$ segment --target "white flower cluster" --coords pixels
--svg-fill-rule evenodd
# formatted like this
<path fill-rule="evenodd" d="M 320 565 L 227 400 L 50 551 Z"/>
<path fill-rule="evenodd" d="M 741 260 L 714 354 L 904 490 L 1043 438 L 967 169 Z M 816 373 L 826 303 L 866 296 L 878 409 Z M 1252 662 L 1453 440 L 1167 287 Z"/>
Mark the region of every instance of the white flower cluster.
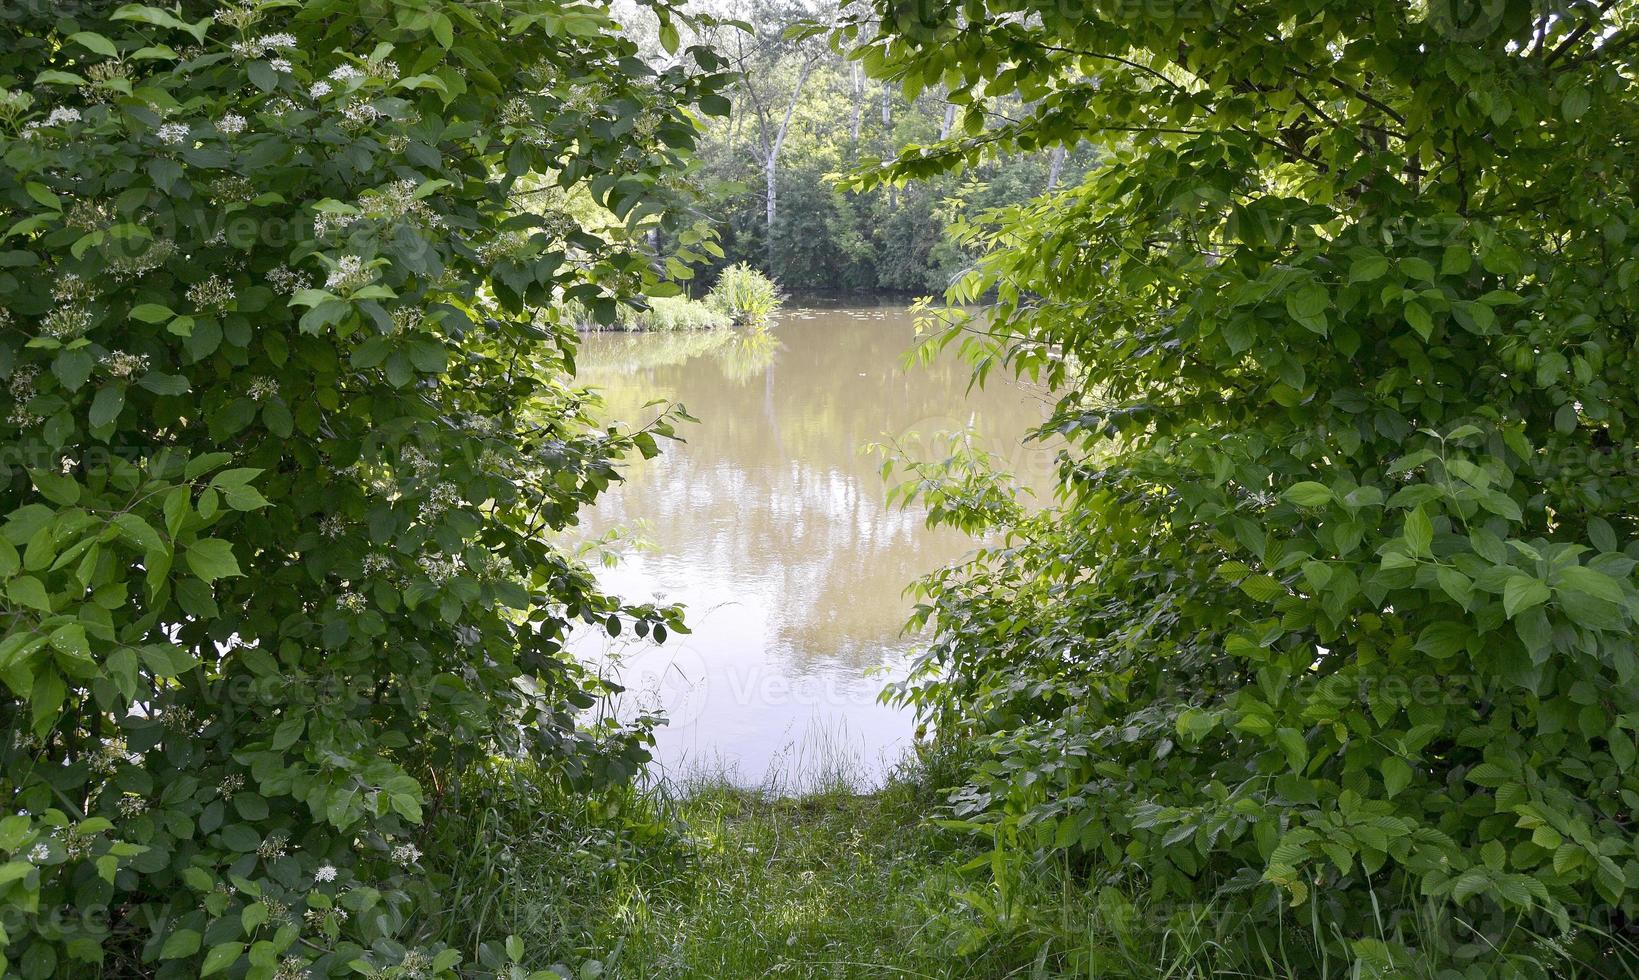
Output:
<path fill-rule="evenodd" d="M 25 406 L 36 396 L 34 381 L 38 374 L 38 368 L 32 365 L 22 365 L 14 371 L 9 381 L 9 391 L 16 405 L 7 421 L 14 426 L 27 429 L 38 425 L 43 421 L 40 416 L 27 410 Z"/>
<path fill-rule="evenodd" d="M 225 135 L 236 135 L 244 132 L 247 126 L 247 120 L 241 115 L 228 113 L 214 123 L 217 130 Z"/>
<path fill-rule="evenodd" d="M 365 612 L 369 606 L 368 600 L 362 594 L 355 592 L 346 592 L 338 600 L 338 606 L 345 611 L 356 615 Z"/>
<path fill-rule="evenodd" d="M 208 195 L 214 203 L 248 202 L 256 196 L 254 186 L 249 179 L 241 175 L 226 175 L 212 180 L 207 188 Z"/>
<path fill-rule="evenodd" d="M 344 107 L 342 112 L 344 125 L 356 130 L 371 127 L 385 115 L 368 101 L 354 99 Z"/>
<path fill-rule="evenodd" d="M 285 856 L 288 845 L 288 835 L 282 832 L 276 831 L 266 836 L 257 849 L 258 856 L 265 860 L 273 860 Z"/>
<path fill-rule="evenodd" d="M 503 426 L 500 420 L 485 416 L 474 414 L 468 414 L 459 422 L 462 428 L 477 435 L 485 437 L 495 436 L 503 431 Z"/>
<path fill-rule="evenodd" d="M 61 126 L 81 121 L 82 117 L 79 110 L 66 107 L 58 107 L 51 112 L 45 122 L 46 126 Z"/>
<path fill-rule="evenodd" d="M 492 582 L 510 579 L 514 577 L 514 568 L 510 560 L 501 555 L 486 551 L 482 554 L 477 563 L 472 569 L 475 576 L 481 581 Z"/>
<path fill-rule="evenodd" d="M 144 253 L 136 255 L 117 255 L 109 260 L 108 270 L 118 281 L 128 281 L 142 276 L 160 267 L 176 253 L 175 242 L 166 238 L 154 242 Z"/>
<path fill-rule="evenodd" d="M 423 853 L 412 843 L 403 843 L 393 847 L 391 852 L 392 860 L 402 866 L 409 867 L 417 863 Z"/>
<path fill-rule="evenodd" d="M 181 123 L 172 122 L 164 124 L 158 127 L 154 134 L 163 142 L 172 145 L 180 145 L 189 139 L 190 132 L 189 127 Z"/>
<path fill-rule="evenodd" d="M 73 304 L 86 302 L 95 297 L 95 289 L 77 274 L 70 272 L 62 274 L 53 282 L 52 296 L 55 303 L 62 304 Z"/>
<path fill-rule="evenodd" d="M 462 565 L 459 556 L 423 555 L 417 560 L 417 564 L 428 578 L 436 585 L 446 584 L 461 573 Z"/>
<path fill-rule="evenodd" d="M 486 265 L 493 265 L 505 259 L 521 259 L 533 257 L 539 252 L 539 248 L 531 240 L 530 234 L 523 231 L 513 231 L 498 235 L 481 245 L 476 251 L 481 262 Z"/>
<path fill-rule="evenodd" d="M 425 479 L 437 473 L 439 468 L 438 464 L 429 459 L 415 447 L 411 446 L 404 449 L 400 455 L 401 463 L 413 470 L 418 478 Z"/>
<path fill-rule="evenodd" d="M 242 59 L 263 57 L 271 51 L 296 48 L 297 40 L 293 35 L 286 33 L 274 33 L 252 40 L 236 42 L 232 45 L 231 49 L 234 56 Z"/>
<path fill-rule="evenodd" d="M 358 204 L 361 211 L 370 218 L 387 222 L 407 219 L 431 227 L 442 226 L 442 217 L 432 210 L 425 199 L 415 197 L 419 184 L 415 179 L 406 178 L 380 188 L 368 190 L 361 195 Z"/>
<path fill-rule="evenodd" d="M 332 81 L 343 84 L 347 84 L 365 78 L 365 73 L 350 64 L 344 64 L 335 68 L 328 74 L 328 78 Z"/>
<path fill-rule="evenodd" d="M 311 287 L 311 278 L 305 273 L 293 270 L 282 264 L 269 272 L 267 276 L 268 281 L 276 291 L 288 295 Z"/>
<path fill-rule="evenodd" d="M 208 278 L 189 287 L 186 293 L 188 299 L 199 310 L 219 311 L 225 310 L 236 298 L 236 293 L 231 283 L 218 275 L 214 274 Z"/>
<path fill-rule="evenodd" d="M 143 797 L 132 795 L 122 795 L 117 802 L 116 806 L 121 816 L 130 819 L 144 814 L 148 808 L 148 803 Z"/>
<path fill-rule="evenodd" d="M 224 801 L 231 801 L 234 796 L 244 785 L 244 776 L 237 773 L 231 773 L 224 776 L 218 786 L 218 793 Z"/>
<path fill-rule="evenodd" d="M 68 829 L 61 842 L 66 858 L 70 861 L 78 861 L 89 855 L 96 840 L 95 832 L 87 833 L 76 826 Z"/>
<path fill-rule="evenodd" d="M 525 100 L 521 98 L 515 98 L 506 103 L 500 114 L 500 118 L 503 125 L 514 127 L 523 127 L 533 125 L 538 115 L 537 111 Z"/>
<path fill-rule="evenodd" d="M 291 63 L 287 58 L 278 57 L 270 60 L 269 65 L 272 70 L 279 74 L 291 74 L 293 67 Z"/>
<path fill-rule="evenodd" d="M 320 533 L 323 537 L 333 540 L 341 537 L 346 532 L 346 522 L 338 516 L 332 515 L 322 521 L 320 527 Z"/>
<path fill-rule="evenodd" d="M 248 384 L 247 395 L 254 401 L 260 402 L 277 395 L 279 391 L 279 386 L 276 380 L 267 376 L 257 376 Z"/>
<path fill-rule="evenodd" d="M 378 553 L 373 553 L 368 555 L 363 559 L 361 567 L 362 573 L 365 577 L 378 577 L 387 575 L 393 570 L 394 564 L 391 558 L 384 554 Z"/>
<path fill-rule="evenodd" d="M 244 0 L 240 0 L 216 12 L 213 16 L 214 20 L 239 31 L 244 31 L 261 19 L 261 15 L 253 3 Z"/>
<path fill-rule="evenodd" d="M 344 293 L 350 293 L 371 283 L 375 277 L 374 271 L 365 267 L 361 257 L 349 255 L 341 258 L 326 279 L 325 288 L 331 290 Z"/>
<path fill-rule="evenodd" d="M 99 362 L 111 376 L 127 379 L 146 372 L 149 367 L 149 357 L 117 350 L 104 355 Z"/>
<path fill-rule="evenodd" d="M 317 868 L 313 876 L 316 883 L 328 883 L 336 880 L 338 872 L 336 868 L 328 863 Z"/>
<path fill-rule="evenodd" d="M 308 908 L 303 916 L 305 924 L 311 929 L 318 930 L 323 930 L 329 917 L 334 916 L 336 923 L 345 923 L 349 916 L 347 910 L 338 905 L 328 910 L 317 908 Z"/>
<path fill-rule="evenodd" d="M 93 101 L 100 103 L 108 101 L 111 92 L 130 85 L 131 79 L 127 66 L 115 61 L 105 61 L 91 66 L 87 71 L 87 76 L 94 86 L 87 92 L 87 97 Z M 113 83 L 124 83 L 123 86 Z"/>
<path fill-rule="evenodd" d="M 406 952 L 399 964 L 399 971 L 398 976 L 406 980 L 429 980 L 431 975 L 432 961 L 426 954 L 419 950 L 411 950 Z"/>
<path fill-rule="evenodd" d="M 323 98 L 332 92 L 332 86 L 327 82 L 321 80 L 313 84 L 309 91 L 310 96 L 315 99 Z"/>
<path fill-rule="evenodd" d="M 425 313 L 421 308 L 414 306 L 401 306 L 392 311 L 392 319 L 395 331 L 402 333 L 415 331 L 421 327 L 425 319 Z"/>
<path fill-rule="evenodd" d="M 308 980 L 311 974 L 307 965 L 299 956 L 291 955 L 282 959 L 271 980 Z"/>
<path fill-rule="evenodd" d="M 428 495 L 424 508 L 426 517 L 431 520 L 461 503 L 461 495 L 459 489 L 452 483 L 445 482 L 435 486 Z"/>
<path fill-rule="evenodd" d="M 83 199 L 75 202 L 70 208 L 64 221 L 70 226 L 87 232 L 107 228 L 116 223 L 117 215 L 113 206 L 109 202 L 87 199 Z"/>
<path fill-rule="evenodd" d="M 0 89 L 0 118 L 14 119 L 26 112 L 33 103 L 33 97 L 25 92 L 6 89 Z"/>
<path fill-rule="evenodd" d="M 53 309 L 42 322 L 41 329 L 45 335 L 60 341 L 72 340 L 84 334 L 91 327 L 92 315 L 88 309 L 76 306 L 65 306 Z"/>
<path fill-rule="evenodd" d="M 33 849 L 29 852 L 29 857 L 30 861 L 36 864 L 41 864 L 49 860 L 50 854 L 49 846 L 43 843 L 35 845 Z"/>
<path fill-rule="evenodd" d="M 335 232 L 346 230 L 359 220 L 358 215 L 342 214 L 326 211 L 320 211 L 314 215 L 314 232 L 316 238 L 323 239 Z"/>

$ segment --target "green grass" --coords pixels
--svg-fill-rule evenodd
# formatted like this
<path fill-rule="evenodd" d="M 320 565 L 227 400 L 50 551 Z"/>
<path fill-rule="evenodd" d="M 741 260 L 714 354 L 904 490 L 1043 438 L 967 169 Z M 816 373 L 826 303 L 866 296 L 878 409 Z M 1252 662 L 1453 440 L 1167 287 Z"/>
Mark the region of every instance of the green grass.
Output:
<path fill-rule="evenodd" d="M 804 783 L 823 787 L 798 796 L 735 786 L 722 777 L 587 796 L 568 793 L 535 774 L 502 764 L 464 788 L 460 804 L 434 822 L 442 836 L 427 842 L 442 908 L 422 910 L 430 939 L 461 948 L 474 976 L 507 976 L 503 940 L 514 935 L 519 960 L 533 970 L 578 978 L 746 980 L 753 978 L 931 978 L 935 980 L 1078 977 L 1093 980 L 1178 980 L 1437 976 L 1317 956 L 1312 908 L 1249 924 L 1200 903 L 1156 907 L 1143 902 L 1138 881 L 1089 883 L 1063 864 L 936 823 L 946 780 L 936 763 L 904 767 L 876 792 L 859 793 L 846 769 L 824 768 Z M 1519 977 L 1633 977 L 1628 956 L 1597 972 L 1573 969 L 1546 944 Z M 1395 928 L 1407 942 L 1453 929 L 1453 911 L 1431 907 Z M 1484 980 L 1494 973 L 1448 968 L 1439 980 Z"/>
<path fill-rule="evenodd" d="M 649 980 L 664 978 L 990 978 L 1028 974 L 1039 952 L 1029 943 L 996 936 L 962 893 L 984 888 L 988 872 L 962 869 L 979 852 L 969 840 L 937 830 L 925 821 L 938 802 L 925 781 L 900 777 L 878 792 L 859 795 L 841 779 L 822 790 L 797 797 L 733 786 L 720 778 L 643 791 L 621 791 L 587 802 L 504 766 L 469 788 L 460 809 L 437 823 L 448 835 L 428 848 L 429 853 L 465 856 L 438 869 L 444 907 L 430 916 L 436 938 L 463 950 L 469 962 L 495 959 L 505 936 L 518 935 L 531 968 L 559 966 L 565 973 Z"/>

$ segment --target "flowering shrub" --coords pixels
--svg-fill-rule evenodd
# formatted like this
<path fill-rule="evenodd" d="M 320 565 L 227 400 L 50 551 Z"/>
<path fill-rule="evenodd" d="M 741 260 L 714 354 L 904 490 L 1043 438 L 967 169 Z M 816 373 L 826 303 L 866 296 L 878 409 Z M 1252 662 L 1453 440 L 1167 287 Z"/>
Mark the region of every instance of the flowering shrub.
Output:
<path fill-rule="evenodd" d="M 574 335 L 537 326 L 534 310 L 565 298 L 604 305 L 656 281 L 637 236 L 593 235 L 539 202 L 573 189 L 641 230 L 683 214 L 675 181 L 696 130 L 682 108 L 722 86 L 710 52 L 693 51 L 694 70 L 648 71 L 599 6 L 538 0 L 282 0 L 221 7 L 190 0 L 168 9 L 90 0 L 78 4 L 8 3 L 0 11 L 0 425 L 0 629 L 0 796 L 0 968 L 31 978 L 88 974 L 281 978 L 359 973 L 411 977 L 449 974 L 461 955 L 416 944 L 416 908 L 433 900 L 419 876 L 418 824 L 452 778 L 483 753 L 532 753 L 577 784 L 623 777 L 643 760 L 643 730 L 583 730 L 575 719 L 599 689 L 562 649 L 573 620 L 664 637 L 676 611 L 614 600 L 549 540 L 617 476 L 615 462 L 668 432 L 599 429 L 565 379 Z"/>
<path fill-rule="evenodd" d="M 1627 144 L 1639 105 L 1633 58 L 1639 5 L 1629 0 L 1559 4 L 1310 0 L 1050 6 L 982 2 L 873 3 L 845 25 L 866 66 L 915 90 L 938 83 L 965 104 L 962 136 L 891 165 L 893 179 L 957 170 L 992 148 L 1095 145 L 1103 162 L 1079 186 L 997 213 L 972 232 L 989 257 L 951 292 L 958 303 L 996 297 L 983 323 L 957 317 L 931 340 L 973 354 L 978 374 L 1008 368 L 1054 389 L 1058 408 L 1043 430 L 1065 440 L 1054 508 L 1032 515 L 997 506 L 974 457 L 960 457 L 936 495 L 935 517 L 964 526 L 1009 525 L 1006 544 L 925 582 L 923 612 L 937 636 L 907 697 L 975 758 L 957 805 L 996 836 L 1074 852 L 1095 877 L 1139 891 L 1155 910 L 1211 901 L 1242 947 L 1295 961 L 1289 976 L 1543 977 L 1631 975 L 1639 910 L 1639 655 L 1639 485 L 1635 472 L 1638 157 Z M 975 94 L 1028 101 L 1029 112 L 991 114 Z"/>

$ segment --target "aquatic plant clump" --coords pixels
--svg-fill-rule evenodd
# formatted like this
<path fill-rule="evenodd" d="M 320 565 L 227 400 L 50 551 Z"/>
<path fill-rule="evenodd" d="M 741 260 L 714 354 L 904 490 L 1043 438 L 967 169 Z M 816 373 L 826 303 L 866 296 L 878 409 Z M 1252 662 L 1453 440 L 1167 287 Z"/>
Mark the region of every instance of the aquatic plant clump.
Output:
<path fill-rule="evenodd" d="M 705 300 L 706 305 L 729 317 L 737 326 L 762 326 L 780 307 L 783 299 L 777 285 L 771 278 L 745 263 L 725 267 Z"/>

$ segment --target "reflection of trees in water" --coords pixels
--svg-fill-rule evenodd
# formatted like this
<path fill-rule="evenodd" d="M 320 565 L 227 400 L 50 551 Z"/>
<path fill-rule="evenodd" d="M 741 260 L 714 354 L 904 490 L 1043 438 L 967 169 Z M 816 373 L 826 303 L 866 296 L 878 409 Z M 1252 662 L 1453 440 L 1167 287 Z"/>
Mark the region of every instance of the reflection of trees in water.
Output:
<path fill-rule="evenodd" d="M 918 576 L 967 552 L 973 543 L 959 534 L 923 529 L 920 512 L 888 509 L 877 461 L 861 452 L 865 444 L 960 428 L 976 420 L 998 449 L 1005 449 L 1043 418 L 1041 403 L 1008 384 L 967 392 L 968 370 L 952 358 L 906 369 L 901 361 L 913 338 L 909 316 L 830 311 L 786 317 L 763 337 L 723 332 L 712 344 L 668 334 L 587 338 L 580 360 L 582 381 L 603 388 L 610 416 L 636 422 L 646 403 L 658 397 L 680 401 L 703 423 L 681 431 L 689 443 L 631 471 L 629 483 L 610 494 L 589 518 L 596 525 L 644 520 L 656 545 L 655 563 L 703 580 L 731 580 L 769 613 L 769 654 L 798 666 L 818 659 L 870 666 L 904 643 L 898 633 L 909 611 L 902 590 Z"/>
<path fill-rule="evenodd" d="M 774 359 L 778 342 L 766 328 L 591 334 L 583 337 L 577 360 L 580 380 L 600 386 L 635 373 L 680 366 L 697 357 L 710 357 L 717 362 L 725 378 L 742 383 L 761 374 Z"/>

